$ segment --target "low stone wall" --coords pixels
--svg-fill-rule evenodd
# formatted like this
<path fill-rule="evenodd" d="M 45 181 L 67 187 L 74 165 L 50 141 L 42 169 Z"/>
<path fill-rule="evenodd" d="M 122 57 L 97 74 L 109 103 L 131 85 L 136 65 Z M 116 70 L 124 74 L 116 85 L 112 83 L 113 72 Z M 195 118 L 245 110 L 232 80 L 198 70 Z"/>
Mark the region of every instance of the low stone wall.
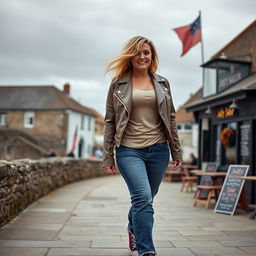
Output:
<path fill-rule="evenodd" d="M 48 159 L 33 160 L 25 159 L 11 162 L 5 161 L 0 161 L 0 226 L 4 225 L 19 213 L 31 203 L 41 197 L 53 190 L 66 184 L 89 178 L 106 175 L 102 167 L 102 161 L 96 160 L 89 160 L 70 158 L 46 158 Z"/>

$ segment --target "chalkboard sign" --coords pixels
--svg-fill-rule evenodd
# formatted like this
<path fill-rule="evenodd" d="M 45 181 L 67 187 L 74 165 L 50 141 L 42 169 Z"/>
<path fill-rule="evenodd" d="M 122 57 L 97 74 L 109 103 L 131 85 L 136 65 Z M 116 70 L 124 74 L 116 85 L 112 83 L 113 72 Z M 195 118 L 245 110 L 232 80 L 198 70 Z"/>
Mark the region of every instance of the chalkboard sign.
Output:
<path fill-rule="evenodd" d="M 218 163 L 214 162 L 208 162 L 206 167 L 205 172 L 215 172 L 217 171 Z M 200 183 L 200 185 L 202 185 L 211 186 L 212 184 L 212 178 L 209 176 L 202 176 Z M 208 190 L 202 190 L 200 193 L 200 198 L 207 198 L 208 196 Z"/>
<path fill-rule="evenodd" d="M 249 169 L 249 165 L 230 165 L 223 185 L 217 202 L 214 211 L 215 212 L 225 213 L 233 215 L 235 211 L 241 192 L 242 189 L 245 181 L 241 179 L 233 178 L 236 176 L 246 176 Z"/>

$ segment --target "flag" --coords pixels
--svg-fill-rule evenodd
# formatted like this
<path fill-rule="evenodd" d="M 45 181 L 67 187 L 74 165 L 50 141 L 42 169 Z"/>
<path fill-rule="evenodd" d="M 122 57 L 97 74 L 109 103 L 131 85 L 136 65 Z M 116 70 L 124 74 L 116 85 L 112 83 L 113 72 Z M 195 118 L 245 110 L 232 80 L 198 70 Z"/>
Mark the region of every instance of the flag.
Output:
<path fill-rule="evenodd" d="M 200 14 L 195 21 L 189 25 L 173 29 L 178 35 L 178 36 L 182 42 L 183 46 L 183 50 L 181 56 L 182 56 L 187 53 L 190 49 L 191 48 L 199 42 L 202 41 L 201 34 L 201 19 Z"/>
<path fill-rule="evenodd" d="M 77 138 L 78 128 L 78 126 L 76 126 L 75 133 L 74 134 L 72 148 L 71 152 L 74 152 L 75 150 Z"/>

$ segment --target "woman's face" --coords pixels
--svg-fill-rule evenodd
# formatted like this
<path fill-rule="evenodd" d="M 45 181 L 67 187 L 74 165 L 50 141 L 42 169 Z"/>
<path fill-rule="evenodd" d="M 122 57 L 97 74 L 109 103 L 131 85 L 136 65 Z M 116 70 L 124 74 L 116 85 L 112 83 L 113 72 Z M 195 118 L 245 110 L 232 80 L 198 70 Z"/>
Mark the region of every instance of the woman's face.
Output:
<path fill-rule="evenodd" d="M 140 70 L 147 70 L 149 67 L 151 63 L 152 55 L 151 49 L 149 44 L 145 42 L 139 50 L 138 54 L 134 56 L 131 58 L 131 62 L 133 67 L 133 69 Z"/>

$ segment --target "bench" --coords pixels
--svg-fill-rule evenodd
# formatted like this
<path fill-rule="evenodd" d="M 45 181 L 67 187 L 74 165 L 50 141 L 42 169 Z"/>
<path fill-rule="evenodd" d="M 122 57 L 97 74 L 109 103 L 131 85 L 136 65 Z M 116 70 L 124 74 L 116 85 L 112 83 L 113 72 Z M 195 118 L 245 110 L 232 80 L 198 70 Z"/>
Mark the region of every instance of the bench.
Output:
<path fill-rule="evenodd" d="M 198 185 L 197 188 L 196 195 L 195 193 L 195 198 L 193 204 L 194 208 L 197 204 L 197 203 L 201 203 L 205 204 L 205 206 L 206 210 L 209 206 L 211 200 L 214 199 L 217 203 L 218 195 L 222 187 L 221 185 Z M 208 193 L 207 197 L 200 197 L 200 195 L 203 190 L 206 190 Z"/>

